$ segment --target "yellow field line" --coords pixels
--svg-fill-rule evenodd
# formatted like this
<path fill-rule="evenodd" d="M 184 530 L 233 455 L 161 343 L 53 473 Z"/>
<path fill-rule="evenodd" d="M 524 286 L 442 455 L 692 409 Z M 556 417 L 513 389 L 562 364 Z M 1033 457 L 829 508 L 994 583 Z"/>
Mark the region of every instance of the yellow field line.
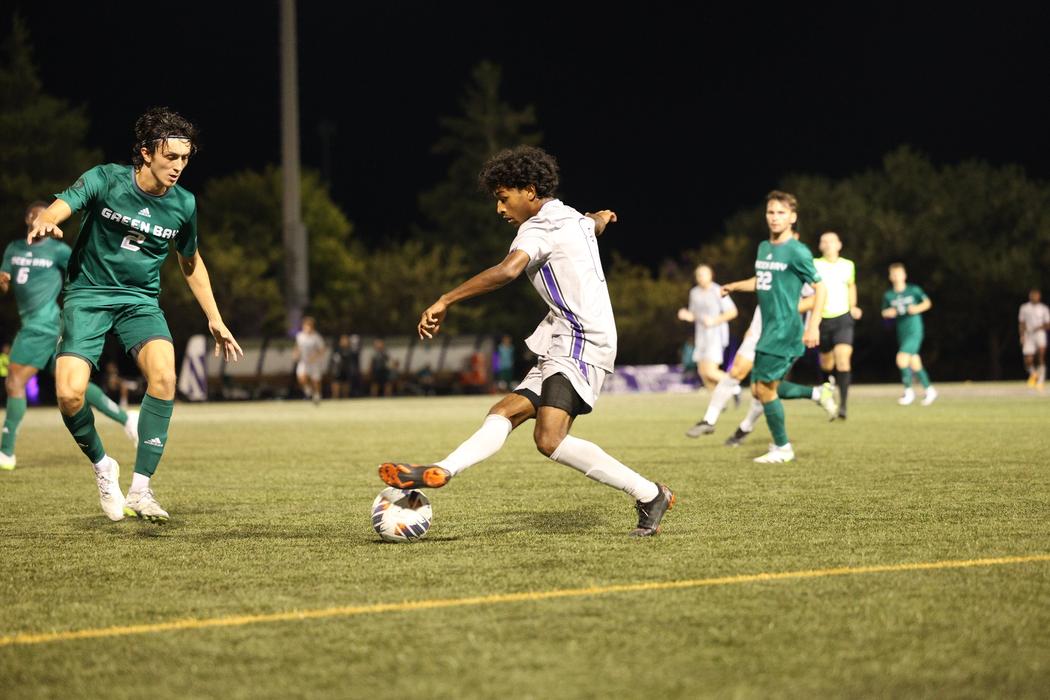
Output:
<path fill-rule="evenodd" d="M 604 595 L 608 594 L 682 589 L 789 580 L 882 573 L 940 570 L 998 566 L 1037 562 L 1050 562 L 1050 553 L 1025 556 L 909 563 L 738 575 L 714 578 L 595 586 L 583 588 L 500 594 L 472 597 L 410 601 L 248 615 L 239 615 L 200 619 L 185 619 L 166 622 L 46 633 L 23 633 L 0 637 L 0 647 L 145 634 L 172 631 L 244 626 L 253 624 L 354 616 L 392 612 L 401 612 L 490 605 Z"/>

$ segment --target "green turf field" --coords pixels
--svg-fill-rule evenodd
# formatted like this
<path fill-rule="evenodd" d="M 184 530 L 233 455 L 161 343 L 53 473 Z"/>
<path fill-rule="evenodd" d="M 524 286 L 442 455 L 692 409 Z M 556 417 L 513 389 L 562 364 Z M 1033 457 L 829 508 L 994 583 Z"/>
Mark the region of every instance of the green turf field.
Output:
<path fill-rule="evenodd" d="M 742 449 L 721 446 L 744 410 L 729 410 L 713 437 L 685 439 L 707 396 L 604 396 L 596 413 L 579 419 L 575 433 L 675 489 L 680 499 L 656 539 L 627 539 L 635 515 L 627 497 L 541 457 L 531 444 L 530 425 L 512 436 L 503 452 L 432 495 L 436 521 L 426 540 L 412 545 L 381 544 L 369 525 L 369 505 L 382 486 L 374 472 L 380 460 L 438 460 L 475 429 L 493 398 L 407 399 L 330 402 L 178 406 L 154 490 L 174 520 L 162 528 L 131 520 L 112 524 L 101 515 L 91 471 L 52 409 L 30 410 L 19 439 L 19 468 L 0 477 L 0 697 L 443 697 L 604 698 L 865 696 L 1046 697 L 1050 683 L 1050 559 L 944 569 L 859 572 L 858 567 L 1050 555 L 1050 399 L 999 385 L 942 385 L 942 398 L 931 408 L 895 406 L 896 387 L 854 389 L 849 422 L 828 424 L 810 401 L 788 403 L 788 426 L 799 460 L 789 465 L 754 465 L 769 437 L 763 425 Z M 99 418 L 103 438 L 129 482 L 134 452 L 118 427 Z M 180 629 L 118 630 L 82 639 L 14 636 L 188 620 Z M 368 608 L 374 604 L 480 597 L 433 608 Z M 751 574 L 842 569 L 839 573 L 757 581 Z M 684 587 L 618 590 L 610 586 L 692 580 Z M 296 611 L 323 611 L 300 621 L 250 617 Z M 541 592 L 535 601 L 498 595 Z M 546 594 L 594 587 L 588 595 Z"/>

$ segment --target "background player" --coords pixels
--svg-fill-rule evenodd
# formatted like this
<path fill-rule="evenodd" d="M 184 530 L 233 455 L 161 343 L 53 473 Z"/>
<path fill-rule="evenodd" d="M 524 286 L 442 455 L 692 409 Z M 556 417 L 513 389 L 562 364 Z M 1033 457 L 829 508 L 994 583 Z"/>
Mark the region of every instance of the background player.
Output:
<path fill-rule="evenodd" d="M 822 256 L 813 262 L 827 289 L 827 299 L 821 313 L 820 334 L 820 364 L 826 377 L 833 377 L 839 390 L 839 419 L 847 418 L 848 393 L 851 381 L 851 360 L 853 349 L 855 321 L 861 319 L 862 311 L 857 305 L 856 271 L 853 261 L 840 257 L 842 243 L 837 233 L 828 231 L 821 236 L 819 246 Z"/>
<path fill-rule="evenodd" d="M 892 263 L 888 274 L 892 287 L 884 293 L 882 305 L 882 317 L 896 319 L 899 350 L 895 359 L 905 388 L 904 395 L 897 401 L 901 405 L 909 405 L 914 402 L 915 396 L 912 386 L 914 374 L 924 388 L 923 407 L 932 404 L 938 395 L 931 382 L 919 355 L 924 338 L 924 325 L 921 315 L 932 307 L 932 302 L 919 286 L 907 283 L 907 274 L 903 263 Z"/>
<path fill-rule="evenodd" d="M 738 311 L 730 298 L 722 296 L 720 284 L 715 284 L 712 267 L 702 263 L 695 270 L 696 285 L 689 292 L 688 307 L 680 308 L 677 313 L 678 320 L 694 323 L 694 360 L 697 364 L 699 375 L 705 387 L 712 392 L 727 374 L 721 370 L 725 350 L 729 342 L 729 321 L 737 317 Z M 693 438 L 713 431 L 713 424 L 701 420 L 686 433 Z M 735 390 L 739 393 L 739 382 Z"/>
<path fill-rule="evenodd" d="M 302 321 L 302 329 L 297 333 L 295 341 L 296 345 L 292 355 L 296 361 L 296 374 L 298 382 L 306 398 L 312 398 L 316 406 L 320 403 L 322 396 L 321 381 L 324 370 L 324 364 L 326 345 L 324 338 L 317 332 L 315 319 L 311 316 L 305 316 Z"/>
<path fill-rule="evenodd" d="M 525 272 L 550 311 L 525 343 L 540 358 L 515 391 L 493 406 L 480 429 L 446 458 L 427 467 L 389 463 L 380 466 L 380 475 L 387 484 L 400 488 L 441 487 L 459 472 L 499 451 L 513 429 L 535 417 L 534 441 L 540 452 L 552 460 L 580 471 L 590 478 L 628 493 L 636 500 L 638 523 L 631 536 L 654 536 L 665 513 L 675 502 L 670 488 L 652 482 L 607 454 L 598 445 L 567 434 L 577 416 L 592 411 L 607 375 L 612 372 L 616 351 L 616 328 L 596 238 L 616 216 L 610 211 L 584 215 L 555 198 L 559 172 L 554 158 L 539 148 L 523 146 L 497 154 L 485 164 L 479 178 L 482 187 L 497 198 L 497 213 L 519 229 L 505 259 L 448 292 L 423 312 L 417 331 L 422 339 L 431 338 L 438 332 L 450 305 L 500 288 Z"/>
<path fill-rule="evenodd" d="M 777 390 L 790 368 L 803 353 L 805 347 L 815 347 L 819 342 L 819 314 L 811 314 L 804 328 L 798 312 L 799 299 L 803 284 L 810 283 L 814 290 L 814 309 L 822 309 L 826 301 L 826 290 L 813 264 L 813 256 L 807 247 L 798 241 L 793 227 L 797 220 L 798 199 L 786 192 L 772 191 L 766 196 L 766 221 L 770 232 L 769 239 L 759 244 L 755 263 L 756 277 L 723 286 L 723 294 L 738 291 L 756 291 L 762 313 L 762 332 L 756 346 L 755 363 L 752 372 L 752 394 L 762 402 L 764 414 L 774 441 L 768 453 L 754 460 L 760 463 L 782 463 L 792 461 L 795 456 L 787 434 L 783 406 Z"/>
<path fill-rule="evenodd" d="M 1050 330 L 1050 308 L 1041 302 L 1041 290 L 1032 288 L 1029 293 L 1029 301 L 1019 308 L 1019 333 L 1025 365 L 1029 373 L 1028 385 L 1042 391 L 1045 383 L 1045 360 L 1047 340 L 1047 330 Z"/>
<path fill-rule="evenodd" d="M 41 370 L 52 368 L 60 333 L 60 309 L 57 303 L 71 251 L 68 245 L 55 239 L 42 239 L 29 244 L 21 237 L 6 246 L 0 266 L 0 291 L 5 294 L 12 285 L 21 320 L 21 327 L 14 341 L 8 375 L 5 381 L 7 395 L 5 416 L 0 443 L 0 469 L 13 470 L 16 464 L 15 448 L 18 428 L 26 412 L 26 383 Z M 130 440 L 137 441 L 137 411 L 125 411 L 106 396 L 99 386 L 89 382 L 84 396 L 88 404 L 122 425 Z M 48 207 L 45 202 L 34 202 L 27 207 L 24 221 L 27 232 L 37 216 Z"/>
<path fill-rule="evenodd" d="M 155 499 L 149 484 L 166 447 L 175 394 L 175 358 L 172 338 L 159 304 L 160 268 L 173 242 L 185 280 L 203 310 L 216 343 L 216 357 L 221 350 L 227 360 L 236 360 L 244 353 L 223 322 L 215 301 L 207 270 L 198 250 L 195 197 L 177 184 L 195 149 L 198 130 L 183 117 L 165 108 L 153 108 L 137 119 L 131 167 L 117 164 L 98 165 L 85 173 L 34 221 L 26 240 L 63 236 L 59 224 L 81 209 L 84 215 L 67 276 L 62 316 L 63 333 L 58 350 L 56 381 L 60 412 L 70 433 L 94 466 L 103 511 L 112 520 L 121 520 L 126 514 L 164 523 L 170 517 Z M 106 334 L 113 329 L 127 352 L 134 357 L 148 384 L 140 407 L 139 438 L 133 479 L 126 500 L 119 487 L 119 465 L 106 453 L 84 398 L 93 365 L 96 369 Z"/>

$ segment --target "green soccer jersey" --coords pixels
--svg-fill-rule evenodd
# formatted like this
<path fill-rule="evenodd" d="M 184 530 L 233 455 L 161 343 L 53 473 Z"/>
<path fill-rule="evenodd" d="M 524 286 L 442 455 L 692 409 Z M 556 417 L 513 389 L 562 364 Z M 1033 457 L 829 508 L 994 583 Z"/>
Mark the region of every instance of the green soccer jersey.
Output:
<path fill-rule="evenodd" d="M 169 251 L 169 244 L 173 242 L 179 253 L 186 257 L 192 256 L 197 249 L 196 204 L 194 195 L 177 185 L 160 196 L 148 194 L 137 185 L 132 166 L 107 164 L 94 167 L 85 173 L 69 188 L 56 196 L 66 202 L 74 212 L 84 209 L 83 222 L 70 260 L 65 294 L 66 302 L 86 301 L 110 304 L 145 303 L 156 305 L 160 290 L 160 268 Z"/>
<path fill-rule="evenodd" d="M 798 305 L 803 283 L 814 283 L 822 280 L 815 268 L 812 254 L 807 246 L 792 238 L 782 243 L 775 244 L 767 240 L 759 245 L 755 266 L 757 296 L 762 315 L 762 332 L 756 347 L 758 352 L 785 357 L 797 357 L 804 353 L 802 320 L 798 310 Z"/>
<path fill-rule="evenodd" d="M 898 337 L 903 338 L 921 334 L 925 331 L 921 314 L 910 315 L 907 311 L 909 307 L 920 303 L 927 299 L 925 292 L 917 285 L 907 284 L 899 293 L 891 288 L 883 296 L 882 309 L 893 307 L 897 313 L 896 323 Z"/>
<path fill-rule="evenodd" d="M 63 279 L 71 253 L 69 246 L 58 240 L 49 238 L 37 241 L 30 245 L 21 238 L 10 242 L 4 252 L 0 271 L 8 273 L 20 315 L 24 320 L 31 315 L 52 308 L 56 317 L 58 312 L 57 299 L 62 289 Z"/>

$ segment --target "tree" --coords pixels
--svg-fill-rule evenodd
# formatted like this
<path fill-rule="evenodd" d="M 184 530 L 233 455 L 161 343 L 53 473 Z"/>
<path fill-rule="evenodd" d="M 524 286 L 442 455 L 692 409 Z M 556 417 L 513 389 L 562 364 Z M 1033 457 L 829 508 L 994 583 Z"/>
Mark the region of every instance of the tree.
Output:
<path fill-rule="evenodd" d="M 101 160 L 101 152 L 84 146 L 89 124 L 83 108 L 70 106 L 68 102 L 46 94 L 33 61 L 29 34 L 24 21 L 15 13 L 10 36 L 4 42 L 4 62 L 0 66 L 0 221 L 8 231 L 20 231 L 26 205 L 35 200 L 49 201 L 53 194 L 64 189 L 82 173 Z M 4 328 L 16 328 L 16 311 L 13 304 L 1 304 L 0 319 Z M 71 239 L 78 228 L 76 220 L 63 226 Z"/>

